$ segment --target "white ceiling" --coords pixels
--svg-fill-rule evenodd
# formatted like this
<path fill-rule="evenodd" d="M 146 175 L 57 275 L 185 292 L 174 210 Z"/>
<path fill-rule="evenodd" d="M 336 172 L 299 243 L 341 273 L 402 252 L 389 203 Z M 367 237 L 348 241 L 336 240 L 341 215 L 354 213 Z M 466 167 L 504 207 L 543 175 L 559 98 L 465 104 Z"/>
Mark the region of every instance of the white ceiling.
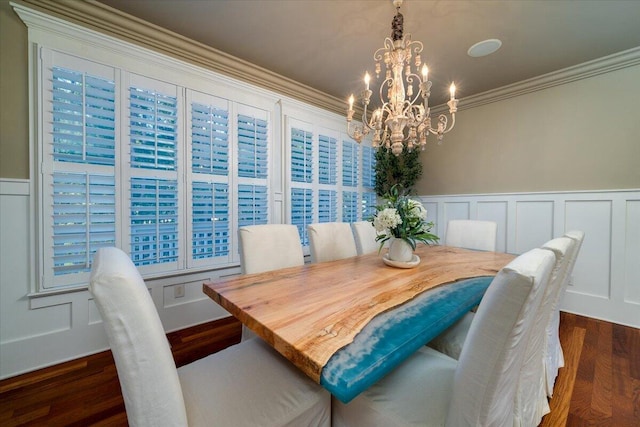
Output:
<path fill-rule="evenodd" d="M 632 48 L 640 46 L 640 1 L 598 0 L 495 0 L 405 0 L 402 9 L 405 31 L 424 44 L 423 60 L 428 64 L 433 85 L 431 106 L 444 102 L 450 82 L 456 81 L 459 99 L 482 92 Z M 280 74 L 346 101 L 350 93 L 362 90 L 362 77 L 366 70 L 373 71 L 373 54 L 390 34 L 391 19 L 396 12 L 390 0 L 99 0 L 105 4 Z M 498 37 L 503 42 L 502 49 L 487 57 L 470 58 L 466 50 L 477 41 Z"/>

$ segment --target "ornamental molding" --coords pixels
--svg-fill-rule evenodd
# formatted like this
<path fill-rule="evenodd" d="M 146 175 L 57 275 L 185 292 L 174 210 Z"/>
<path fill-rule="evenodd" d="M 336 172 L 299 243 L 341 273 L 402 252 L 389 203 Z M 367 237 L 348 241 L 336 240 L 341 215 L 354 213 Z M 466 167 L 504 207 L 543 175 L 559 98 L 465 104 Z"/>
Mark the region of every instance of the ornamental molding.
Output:
<path fill-rule="evenodd" d="M 117 10 L 94 0 L 81 1 L 73 0 L 15 0 L 10 3 L 26 23 L 25 13 L 30 11 L 52 16 L 149 49 L 244 82 L 255 85 L 293 99 L 339 114 L 344 116 L 346 101 L 330 95 L 308 86 L 163 28 Z M 458 110 L 469 109 L 519 96 L 625 68 L 640 65 L 640 46 L 631 49 L 498 88 L 460 99 Z M 432 113 L 438 114 L 447 110 L 447 104 L 432 107 Z"/>

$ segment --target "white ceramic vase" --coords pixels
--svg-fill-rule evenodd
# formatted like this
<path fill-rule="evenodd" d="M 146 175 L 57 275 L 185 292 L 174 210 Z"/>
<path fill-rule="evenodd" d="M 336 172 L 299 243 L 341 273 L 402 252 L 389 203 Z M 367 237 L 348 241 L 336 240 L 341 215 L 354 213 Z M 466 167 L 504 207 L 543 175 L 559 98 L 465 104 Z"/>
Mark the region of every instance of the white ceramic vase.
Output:
<path fill-rule="evenodd" d="M 392 238 L 390 242 L 388 254 L 388 258 L 393 261 L 404 262 L 410 262 L 413 258 L 413 250 L 410 244 L 404 240 L 399 238 Z"/>

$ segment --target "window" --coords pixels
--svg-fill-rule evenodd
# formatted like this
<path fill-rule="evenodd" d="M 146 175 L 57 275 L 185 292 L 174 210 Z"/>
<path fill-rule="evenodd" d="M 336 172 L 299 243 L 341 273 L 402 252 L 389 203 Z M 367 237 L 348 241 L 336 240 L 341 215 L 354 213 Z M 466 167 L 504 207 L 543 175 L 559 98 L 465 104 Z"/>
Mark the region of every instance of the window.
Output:
<path fill-rule="evenodd" d="M 307 122 L 291 117 L 287 117 L 288 159 L 288 181 L 291 200 L 290 204 L 289 221 L 298 227 L 301 240 L 304 246 L 308 245 L 307 225 L 317 222 L 353 222 L 368 218 L 375 208 L 374 177 L 375 156 L 372 148 L 361 146 L 340 132 L 315 124 L 313 115 L 307 115 L 303 112 L 295 111 L 302 117 L 307 117 Z"/>
<path fill-rule="evenodd" d="M 127 68 L 128 61 L 114 59 L 117 65 L 110 66 L 43 47 L 40 51 L 40 86 L 42 95 L 38 153 L 42 170 L 38 193 L 42 228 L 39 290 L 87 285 L 93 256 L 99 247 L 117 246 L 125 250 L 143 275 L 187 273 L 193 270 L 232 265 L 239 261 L 235 231 L 238 226 L 269 223 L 271 206 L 269 194 L 270 112 L 263 107 L 275 104 L 256 97 L 256 107 L 179 84 L 180 76 L 168 74 L 160 79 Z M 208 83 L 199 88 L 210 89 Z"/>
<path fill-rule="evenodd" d="M 314 182 L 313 163 L 313 143 L 314 133 L 302 127 L 311 125 L 298 122 L 297 127 L 290 127 L 290 152 L 291 210 L 291 224 L 296 225 L 303 245 L 304 246 L 308 245 L 308 239 L 307 226 L 314 222 L 314 205 L 312 183 Z"/>
<path fill-rule="evenodd" d="M 190 169 L 187 173 L 191 195 L 188 199 L 188 211 L 192 213 L 188 236 L 190 240 L 191 257 L 188 261 L 189 267 L 207 266 L 232 262 L 231 215 L 230 188 L 230 154 L 229 147 L 231 143 L 229 113 L 230 104 L 228 100 L 195 91 L 188 91 L 187 98 L 190 115 L 189 119 L 190 127 L 189 135 L 191 144 Z"/>
<path fill-rule="evenodd" d="M 127 251 L 144 277 L 187 274 L 238 265 L 237 227 L 283 221 L 298 226 L 303 244 L 307 245 L 306 226 L 313 222 L 354 221 L 363 218 L 373 202 L 369 187 L 372 155 L 342 134 L 343 120 L 318 109 L 296 106 L 304 120 L 294 119 L 277 95 L 182 63 L 118 41 L 93 40 L 89 50 L 86 38 L 35 40 L 37 73 L 35 128 L 37 160 L 36 191 L 38 251 L 38 291 L 87 286 L 93 256 L 100 247 L 115 246 Z M 281 137 L 275 144 L 272 135 Z"/>
<path fill-rule="evenodd" d="M 362 219 L 367 220 L 373 216 L 376 209 L 375 176 L 375 150 L 370 146 L 362 146 L 362 153 L 363 163 L 362 172 L 362 186 L 363 190 L 361 204 L 362 202 Z"/>

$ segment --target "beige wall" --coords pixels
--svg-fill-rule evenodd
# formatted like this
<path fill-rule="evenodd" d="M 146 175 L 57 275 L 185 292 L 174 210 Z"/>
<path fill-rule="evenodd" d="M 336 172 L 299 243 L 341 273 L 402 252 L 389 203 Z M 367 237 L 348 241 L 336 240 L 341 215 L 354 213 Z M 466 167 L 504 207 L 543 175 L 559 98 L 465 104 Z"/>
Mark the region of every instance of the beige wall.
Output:
<path fill-rule="evenodd" d="M 447 194 L 473 194 L 477 193 L 640 188 L 640 116 L 637 109 L 640 96 L 640 66 L 635 66 L 459 112 L 457 125 L 440 146 L 431 143 L 422 156 L 424 173 L 416 191 L 422 195 Z M 29 178 L 27 30 L 9 5 L 9 0 L 0 0 L 0 174 L 0 178 Z"/>
<path fill-rule="evenodd" d="M 417 186 L 417 193 L 423 195 L 465 194 L 517 192 L 563 191 L 640 188 L 640 65 L 622 69 L 459 112 L 456 127 L 445 138 L 441 147 L 433 143 L 421 154 L 424 168 L 423 176 Z"/>
<path fill-rule="evenodd" d="M 0 0 L 0 147 L 0 178 L 10 178 L 29 179 L 28 110 L 28 86 L 27 31 L 26 27 L 10 7 L 9 0 Z"/>

